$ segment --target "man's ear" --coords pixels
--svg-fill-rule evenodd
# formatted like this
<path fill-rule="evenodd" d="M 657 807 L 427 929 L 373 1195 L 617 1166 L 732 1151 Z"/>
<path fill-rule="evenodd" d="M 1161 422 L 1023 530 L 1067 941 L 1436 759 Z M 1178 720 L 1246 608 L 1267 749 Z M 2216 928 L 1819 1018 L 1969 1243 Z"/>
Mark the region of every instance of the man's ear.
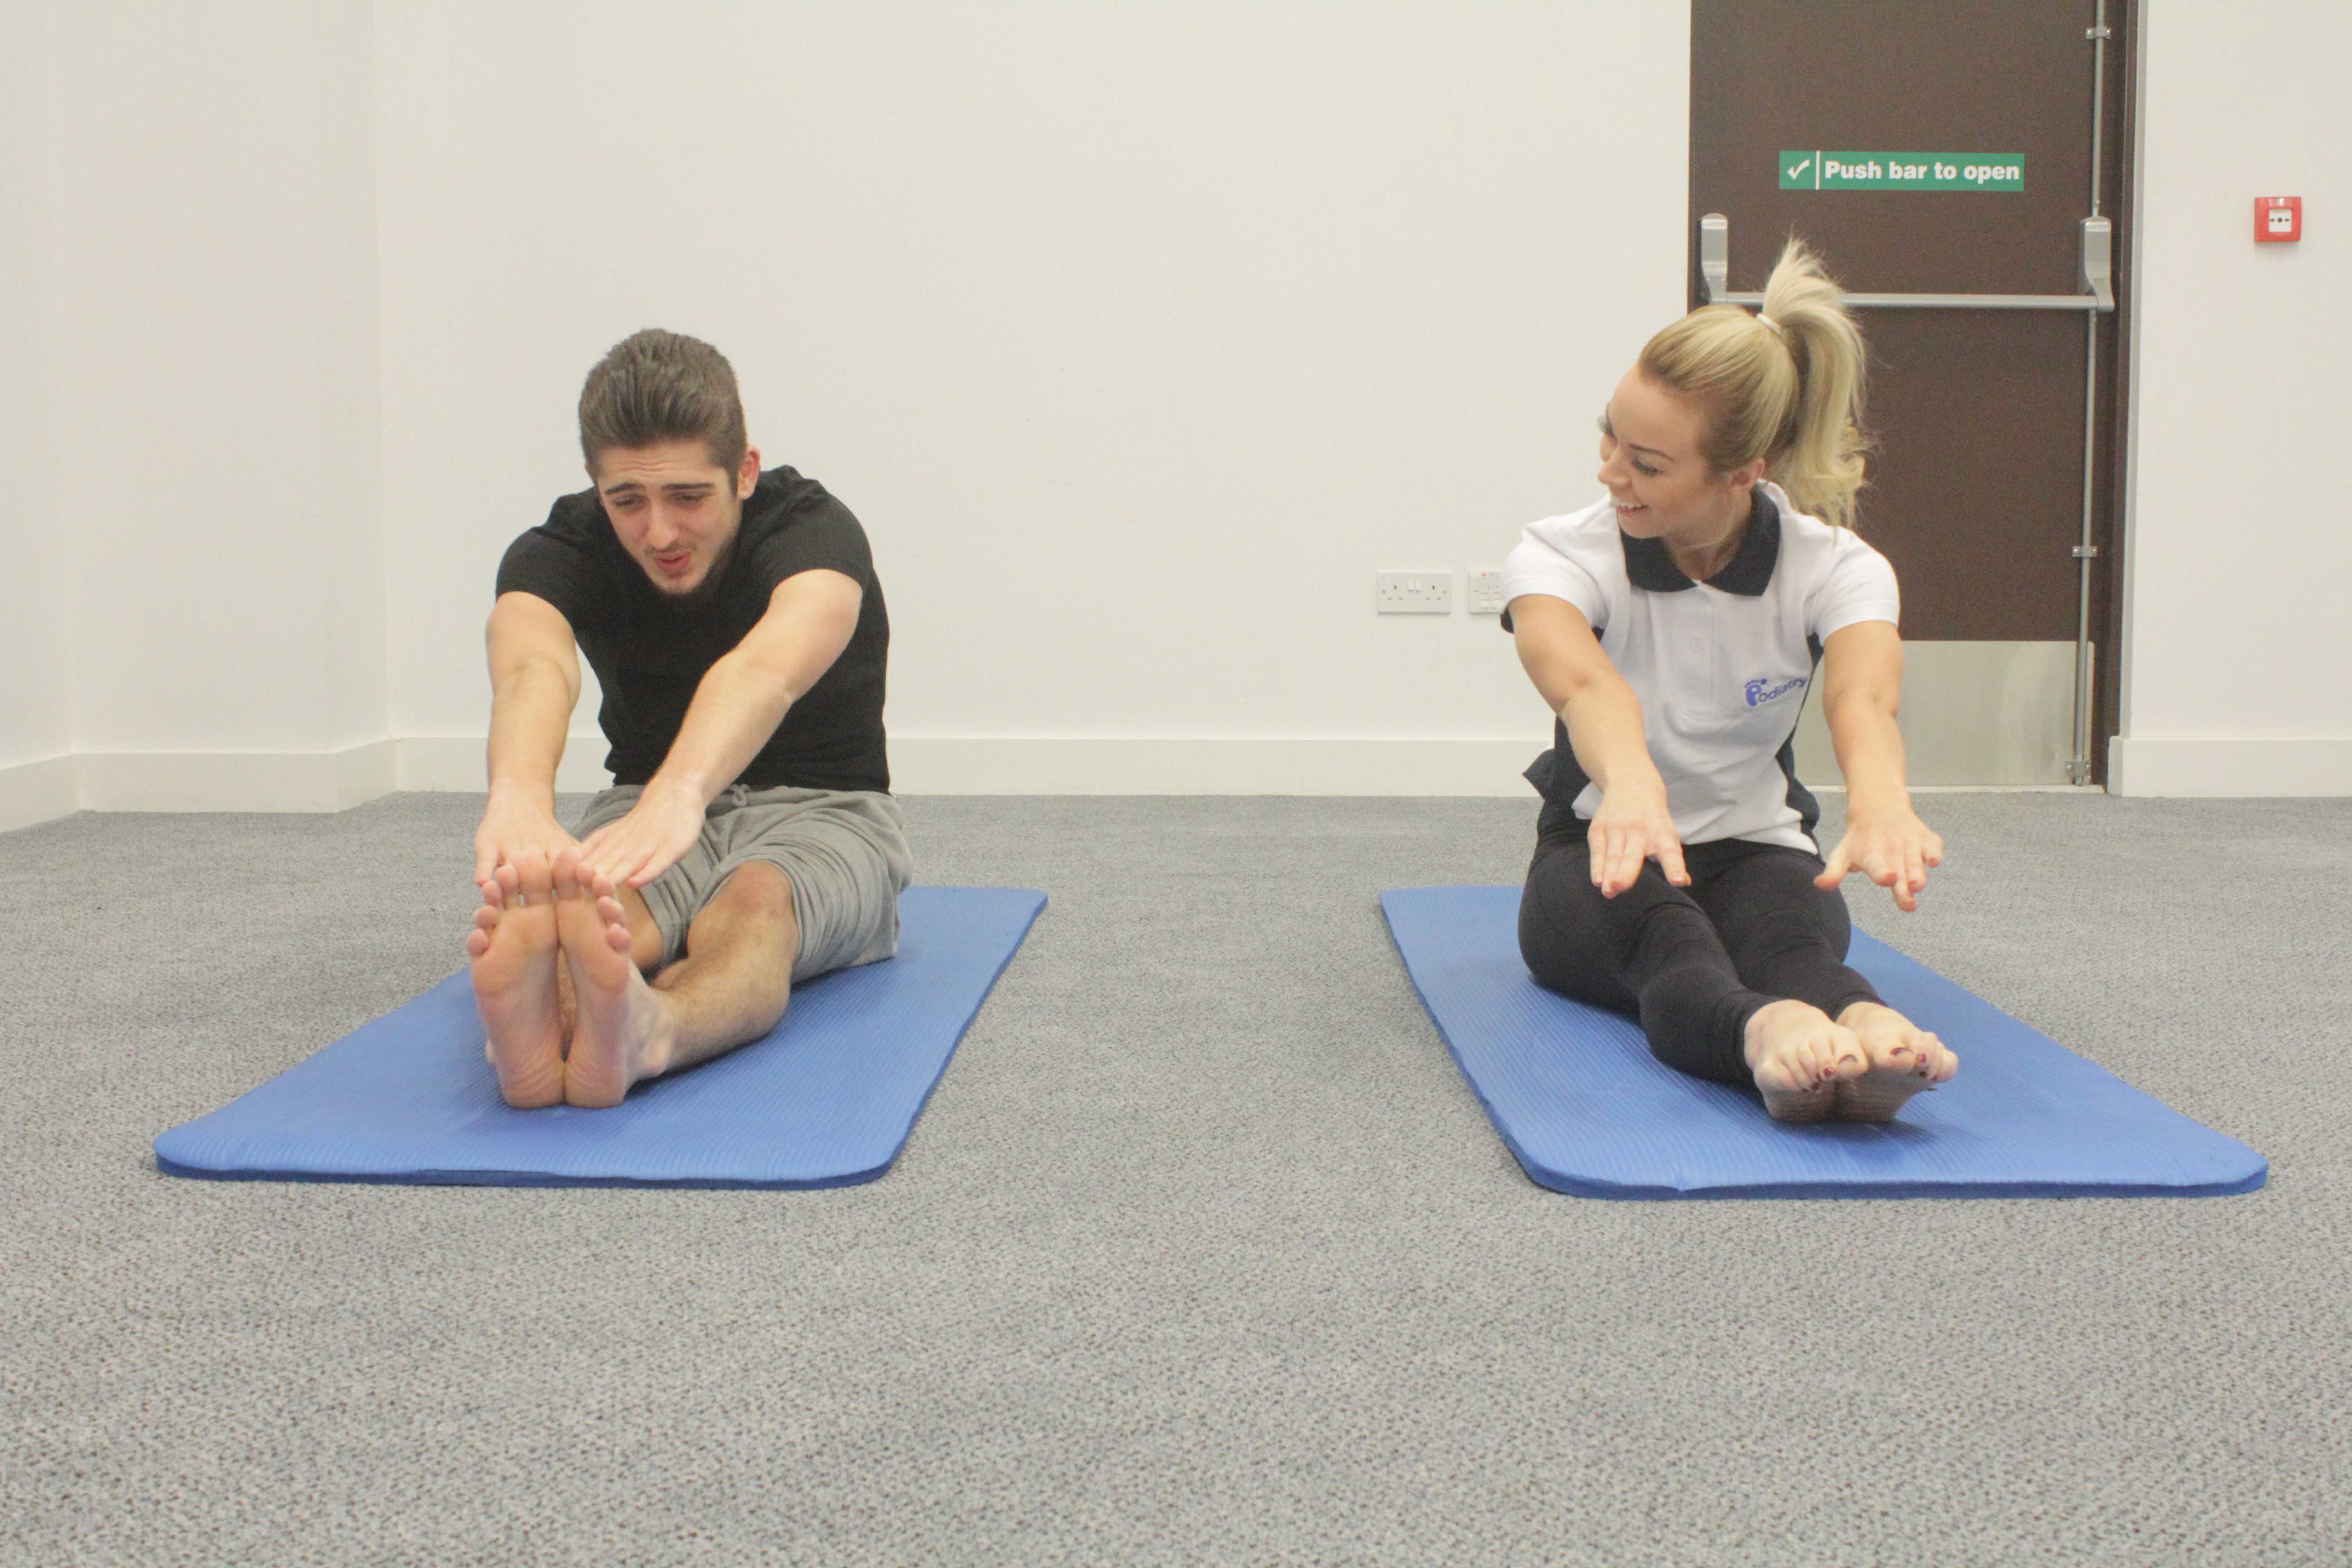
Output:
<path fill-rule="evenodd" d="M 747 500 L 754 493 L 761 470 L 760 454 L 756 447 L 747 446 L 736 475 L 738 500 Z"/>

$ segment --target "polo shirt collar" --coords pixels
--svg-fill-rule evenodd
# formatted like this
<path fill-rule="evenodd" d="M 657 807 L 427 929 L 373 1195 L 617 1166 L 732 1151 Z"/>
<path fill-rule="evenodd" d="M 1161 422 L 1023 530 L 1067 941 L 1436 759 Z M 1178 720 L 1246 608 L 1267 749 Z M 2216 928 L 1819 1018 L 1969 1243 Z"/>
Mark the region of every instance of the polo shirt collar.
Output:
<path fill-rule="evenodd" d="M 1779 552 L 1780 524 L 1779 509 L 1760 483 L 1751 489 L 1751 509 L 1746 536 L 1731 561 L 1706 583 L 1727 594 L 1760 598 L 1771 581 Z M 1651 592 L 1679 592 L 1696 585 L 1675 563 L 1660 540 L 1633 538 L 1621 531 L 1620 536 L 1629 579 L 1633 587 Z"/>

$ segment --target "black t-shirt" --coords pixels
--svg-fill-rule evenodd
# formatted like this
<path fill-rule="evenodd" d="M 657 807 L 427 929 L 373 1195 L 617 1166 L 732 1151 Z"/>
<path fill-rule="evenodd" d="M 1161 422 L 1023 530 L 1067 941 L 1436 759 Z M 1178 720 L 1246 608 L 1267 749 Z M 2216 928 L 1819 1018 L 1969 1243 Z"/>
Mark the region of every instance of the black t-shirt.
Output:
<path fill-rule="evenodd" d="M 825 568 L 853 578 L 864 592 L 856 630 L 839 658 L 788 710 L 781 725 L 735 782 L 751 789 L 787 786 L 846 791 L 887 791 L 889 784 L 883 714 L 888 629 L 887 611 L 865 533 L 853 514 L 818 483 L 786 467 L 765 471 L 743 508 L 740 531 L 727 556 L 692 594 L 677 599 L 661 593 L 617 539 L 593 489 L 559 499 L 545 523 L 520 535 L 507 551 L 497 575 L 497 593 L 524 592 L 545 600 L 564 616 L 604 689 L 599 723 L 611 746 L 605 763 L 619 784 L 645 784 L 658 769 L 675 741 L 698 684 L 712 664 L 734 648 L 765 614 L 775 584 L 801 572 Z"/>

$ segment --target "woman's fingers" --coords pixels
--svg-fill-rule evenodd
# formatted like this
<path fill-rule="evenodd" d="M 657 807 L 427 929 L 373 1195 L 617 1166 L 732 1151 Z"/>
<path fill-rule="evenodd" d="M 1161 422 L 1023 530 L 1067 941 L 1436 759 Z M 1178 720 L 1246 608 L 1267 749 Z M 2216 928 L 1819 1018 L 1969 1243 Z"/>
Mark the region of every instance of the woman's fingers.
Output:
<path fill-rule="evenodd" d="M 1815 879 L 1815 885 L 1825 889 L 1834 889 L 1843 881 L 1853 867 L 1845 841 L 1842 839 L 1832 850 L 1822 873 Z"/>
<path fill-rule="evenodd" d="M 1631 886 L 1634 874 L 1633 867 L 1638 864 L 1639 839 L 1632 831 L 1624 831 L 1612 836 L 1607 879 L 1603 889 L 1604 896 L 1612 897 Z"/>
<path fill-rule="evenodd" d="M 1630 885 L 1634 872 L 1628 866 L 1637 868 L 1640 851 L 1638 837 L 1633 829 L 1612 823 L 1603 826 L 1591 857 L 1595 884 L 1604 898 L 1612 898 Z"/>
<path fill-rule="evenodd" d="M 1691 880 L 1686 870 L 1678 837 L 1669 835 L 1662 839 L 1655 852 L 1661 867 L 1670 883 L 1676 887 L 1687 887 Z"/>

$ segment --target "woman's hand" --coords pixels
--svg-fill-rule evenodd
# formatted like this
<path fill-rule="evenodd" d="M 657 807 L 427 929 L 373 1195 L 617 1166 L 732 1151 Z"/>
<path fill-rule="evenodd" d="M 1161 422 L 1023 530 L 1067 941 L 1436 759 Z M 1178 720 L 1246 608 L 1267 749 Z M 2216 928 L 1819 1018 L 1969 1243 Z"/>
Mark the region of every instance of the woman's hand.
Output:
<path fill-rule="evenodd" d="M 1918 895 L 1926 887 L 1928 869 L 1940 865 L 1944 853 L 1943 840 L 1906 805 L 1851 814 L 1845 832 L 1832 851 L 1815 886 L 1832 889 L 1853 870 L 1860 869 L 1878 885 L 1891 889 L 1897 906 L 1906 912 L 1916 911 Z"/>
<path fill-rule="evenodd" d="M 1605 790 L 1587 832 L 1591 878 L 1604 898 L 1612 898 L 1635 883 L 1646 859 L 1656 859 L 1671 885 L 1686 888 L 1690 882 L 1663 781 L 1654 778 L 1621 783 Z"/>

